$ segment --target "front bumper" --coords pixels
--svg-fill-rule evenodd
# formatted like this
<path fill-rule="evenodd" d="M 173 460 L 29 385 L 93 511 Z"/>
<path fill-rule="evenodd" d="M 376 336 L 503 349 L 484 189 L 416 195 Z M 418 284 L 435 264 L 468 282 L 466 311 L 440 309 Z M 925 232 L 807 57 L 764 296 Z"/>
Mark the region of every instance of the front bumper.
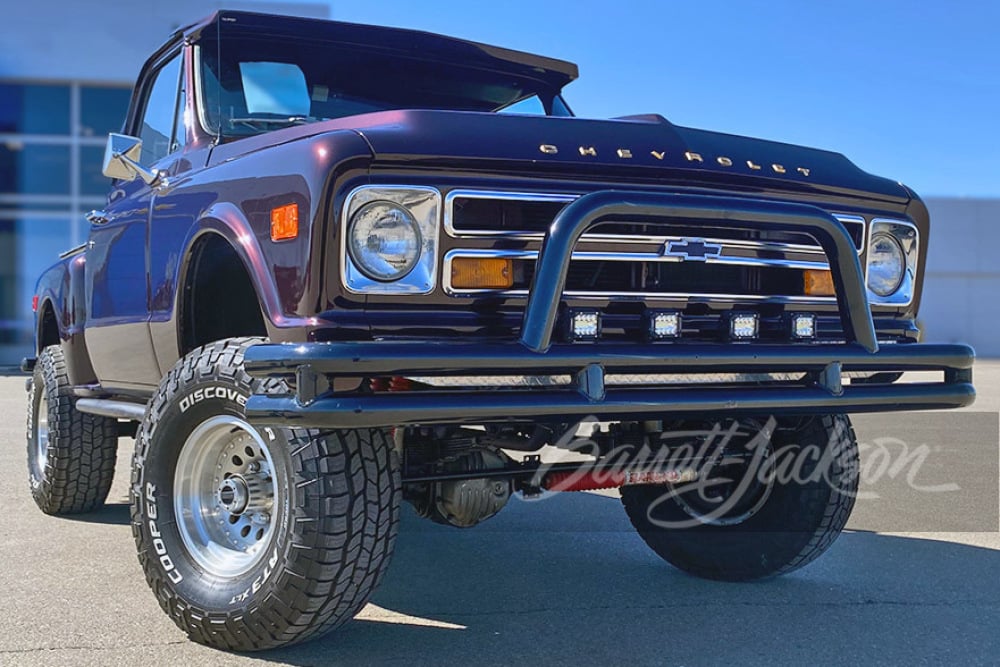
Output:
<path fill-rule="evenodd" d="M 690 195 L 602 191 L 582 197 L 559 213 L 543 243 L 518 342 L 500 343 L 374 341 L 258 345 L 247 350 L 246 368 L 252 375 L 293 380 L 295 395 L 254 395 L 248 400 L 247 415 L 252 423 L 330 428 L 384 427 L 415 424 L 476 423 L 510 420 L 571 420 L 589 416 L 601 419 L 643 419 L 714 414 L 862 412 L 951 408 L 972 404 L 975 394 L 972 382 L 973 350 L 966 345 L 903 344 L 878 347 L 858 255 L 849 234 L 837 220 L 820 209 L 807 205 Z M 583 233 L 606 219 L 627 217 L 653 220 L 668 225 L 679 220 L 811 233 L 823 247 L 831 268 L 846 342 L 841 344 L 691 344 L 679 343 L 551 345 L 572 250 Z M 427 390 L 384 393 L 332 391 L 336 378 L 434 376 L 465 377 L 510 374 L 567 374 L 574 379 L 568 387 L 511 391 Z M 707 373 L 804 373 L 802 382 L 769 386 L 722 385 L 689 387 L 607 388 L 604 377 L 611 373 L 660 374 Z M 843 372 L 940 371 L 944 376 L 936 382 L 843 386 Z"/>

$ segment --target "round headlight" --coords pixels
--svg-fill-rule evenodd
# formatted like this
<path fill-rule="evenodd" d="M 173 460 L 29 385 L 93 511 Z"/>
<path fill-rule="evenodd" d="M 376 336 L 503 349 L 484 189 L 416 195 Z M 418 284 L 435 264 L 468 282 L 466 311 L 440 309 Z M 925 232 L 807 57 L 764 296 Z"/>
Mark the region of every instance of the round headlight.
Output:
<path fill-rule="evenodd" d="M 898 290 L 903 280 L 906 267 L 904 252 L 899 242 L 891 233 L 877 233 L 872 238 L 868 256 L 867 286 L 875 294 L 882 297 L 890 296 Z"/>
<path fill-rule="evenodd" d="M 350 256 L 359 270 L 371 279 L 382 282 L 390 282 L 404 277 L 414 268 L 420 257 L 422 240 L 418 225 L 412 214 L 404 207 L 388 201 L 375 201 L 362 206 L 354 215 L 351 221 L 347 245 Z"/>

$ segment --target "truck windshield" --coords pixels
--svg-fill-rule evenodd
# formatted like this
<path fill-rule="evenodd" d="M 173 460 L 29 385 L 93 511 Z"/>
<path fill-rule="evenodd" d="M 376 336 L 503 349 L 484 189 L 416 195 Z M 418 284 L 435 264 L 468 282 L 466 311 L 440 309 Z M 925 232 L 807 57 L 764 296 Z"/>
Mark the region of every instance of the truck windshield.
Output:
<path fill-rule="evenodd" d="M 209 131 L 225 138 L 239 138 L 286 126 L 380 111 L 402 109 L 426 109 L 495 112 L 509 109 L 512 113 L 541 112 L 553 115 L 570 115 L 555 90 L 542 81 L 507 73 L 424 59 L 417 52 L 384 52 L 363 46 L 319 41 L 291 41 L 247 36 L 224 40 L 221 47 L 213 41 L 204 42 L 199 50 L 204 120 Z"/>

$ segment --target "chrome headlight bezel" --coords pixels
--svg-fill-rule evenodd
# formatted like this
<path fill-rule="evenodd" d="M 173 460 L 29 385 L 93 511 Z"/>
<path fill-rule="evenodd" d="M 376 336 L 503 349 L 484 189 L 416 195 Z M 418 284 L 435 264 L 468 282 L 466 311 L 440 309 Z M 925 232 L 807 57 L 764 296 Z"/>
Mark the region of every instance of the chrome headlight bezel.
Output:
<path fill-rule="evenodd" d="M 884 219 L 873 219 L 870 225 L 866 247 L 865 283 L 871 305 L 907 306 L 914 300 L 919 249 L 919 233 L 915 225 L 907 221 Z M 888 235 L 901 251 L 904 263 L 900 279 L 894 290 L 884 295 L 878 294 L 868 286 L 868 280 L 872 253 L 878 238 L 883 235 Z"/>
<path fill-rule="evenodd" d="M 441 193 L 435 188 L 420 186 L 365 185 L 356 188 L 347 195 L 343 209 L 339 231 L 341 239 L 340 246 L 341 274 L 342 283 L 348 292 L 359 294 L 428 294 L 436 288 L 438 260 L 439 213 L 441 209 Z M 381 278 L 372 276 L 373 272 L 362 268 L 350 247 L 350 237 L 355 216 L 363 207 L 380 201 L 397 206 L 407 212 L 414 222 L 419 240 L 419 254 L 411 267 L 397 277 Z"/>

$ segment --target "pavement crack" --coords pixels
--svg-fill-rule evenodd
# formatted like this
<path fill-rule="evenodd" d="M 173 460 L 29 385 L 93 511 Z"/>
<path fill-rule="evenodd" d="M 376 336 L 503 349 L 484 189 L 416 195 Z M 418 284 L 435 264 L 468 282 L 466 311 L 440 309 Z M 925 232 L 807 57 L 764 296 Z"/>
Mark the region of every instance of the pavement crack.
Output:
<path fill-rule="evenodd" d="M 119 650 L 148 647 L 162 647 L 190 643 L 189 640 L 184 639 L 172 641 L 149 643 L 120 646 L 91 646 L 83 645 L 61 646 L 37 647 L 18 649 L 0 649 L 0 655 L 28 654 L 61 651 L 104 651 Z"/>
<path fill-rule="evenodd" d="M 797 608 L 810 607 L 835 608 L 847 608 L 881 606 L 940 608 L 971 606 L 1000 607 L 1000 602 L 984 600 L 920 601 L 866 599 L 846 602 L 789 602 L 777 604 L 770 602 L 720 602 L 716 603 L 702 601 L 686 603 L 670 603 L 646 605 L 610 605 L 522 608 L 517 609 L 517 614 L 544 614 L 548 613 L 620 611 L 647 611 L 678 609 L 715 607 L 772 608 L 778 607 Z M 418 614 L 423 617 L 437 618 L 446 617 L 453 619 L 484 617 L 510 614 L 510 609 L 463 612 L 412 611 L 407 613 Z"/>

